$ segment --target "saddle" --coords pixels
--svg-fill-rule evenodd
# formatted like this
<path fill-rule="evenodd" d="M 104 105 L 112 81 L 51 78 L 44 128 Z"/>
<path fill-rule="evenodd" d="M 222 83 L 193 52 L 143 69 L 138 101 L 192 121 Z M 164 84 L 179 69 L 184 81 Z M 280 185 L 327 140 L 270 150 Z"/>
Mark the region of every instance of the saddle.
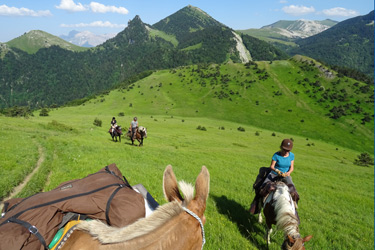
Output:
<path fill-rule="evenodd" d="M 255 197 L 251 205 L 250 212 L 250 213 L 255 214 L 259 213 L 261 210 L 261 205 L 259 204 L 262 199 L 265 200 L 270 192 L 276 189 L 275 185 L 276 181 L 273 182 L 268 182 L 264 187 L 263 184 L 266 178 L 271 171 L 272 170 L 268 167 L 261 167 L 255 181 L 253 185 L 253 188 L 255 192 Z M 299 200 L 299 196 L 297 191 L 294 185 L 288 184 L 286 182 L 285 178 L 281 177 L 277 181 L 281 181 L 285 183 L 288 187 L 292 198 L 296 205 L 296 208 Z"/>

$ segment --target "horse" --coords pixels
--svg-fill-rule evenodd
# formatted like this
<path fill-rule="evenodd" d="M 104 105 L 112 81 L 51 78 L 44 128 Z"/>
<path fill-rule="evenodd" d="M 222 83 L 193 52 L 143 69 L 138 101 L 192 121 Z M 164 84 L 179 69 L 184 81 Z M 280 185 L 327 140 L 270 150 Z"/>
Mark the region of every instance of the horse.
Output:
<path fill-rule="evenodd" d="M 112 127 L 110 128 L 108 132 L 109 132 L 111 136 L 113 141 L 116 140 L 117 143 L 117 137 L 119 138 L 119 142 L 121 142 L 121 135 L 123 134 L 122 131 L 121 126 L 117 126 L 117 127 L 113 129 L 113 133 L 112 131 Z"/>
<path fill-rule="evenodd" d="M 143 139 L 146 138 L 147 138 L 147 129 L 145 127 L 141 126 L 140 127 L 136 129 L 135 140 L 136 138 L 139 143 L 138 147 L 139 146 L 143 146 Z M 134 140 L 131 135 L 131 129 L 129 129 L 127 135 L 131 140 L 132 141 L 132 145 L 134 145 Z"/>
<path fill-rule="evenodd" d="M 172 168 L 169 164 L 164 171 L 163 182 L 163 192 L 168 203 L 157 208 L 152 214 L 145 218 L 142 218 L 130 225 L 120 228 L 109 226 L 97 220 L 85 221 L 78 224 L 73 232 L 63 245 L 62 250 L 73 249 L 91 250 L 114 249 L 163 249 L 167 250 L 174 249 L 202 249 L 205 243 L 204 225 L 206 220 L 204 214 L 206 207 L 206 201 L 208 197 L 210 177 L 207 168 L 203 166 L 196 180 L 194 197 L 194 188 L 192 185 L 182 181 L 178 183 Z"/>
<path fill-rule="evenodd" d="M 270 235 L 272 232 L 272 224 L 276 225 L 277 229 L 282 230 L 284 233 L 285 240 L 284 241 L 281 248 L 284 250 L 305 250 L 304 243 L 309 241 L 312 237 L 311 235 L 301 238 L 299 231 L 299 224 L 300 222 L 298 217 L 296 214 L 296 208 L 291 196 L 289 192 L 289 189 L 285 183 L 277 180 L 276 185 L 276 189 L 269 194 L 262 203 L 264 216 L 265 214 L 267 229 L 267 247 L 270 243 Z M 258 220 L 262 224 L 262 216 L 260 212 Z"/>

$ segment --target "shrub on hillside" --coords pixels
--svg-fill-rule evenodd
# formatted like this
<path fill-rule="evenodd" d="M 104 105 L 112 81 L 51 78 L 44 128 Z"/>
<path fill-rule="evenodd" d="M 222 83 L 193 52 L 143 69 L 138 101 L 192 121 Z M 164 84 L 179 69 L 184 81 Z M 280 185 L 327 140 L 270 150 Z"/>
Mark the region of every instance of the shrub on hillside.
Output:
<path fill-rule="evenodd" d="M 42 108 L 39 114 L 39 116 L 48 116 L 49 114 L 48 115 L 49 111 L 47 108 Z"/>
<path fill-rule="evenodd" d="M 102 121 L 100 119 L 96 118 L 95 119 L 93 123 L 95 126 L 101 127 L 102 125 Z"/>
<path fill-rule="evenodd" d="M 117 115 L 120 116 L 125 116 L 124 112 L 121 112 Z"/>
<path fill-rule="evenodd" d="M 206 131 L 208 130 L 203 126 L 197 125 L 199 126 L 195 129 L 199 130 Z"/>
<path fill-rule="evenodd" d="M 243 132 L 245 132 L 245 128 L 241 127 L 238 127 L 237 130 Z"/>
<path fill-rule="evenodd" d="M 373 166 L 374 164 L 374 159 L 372 159 L 370 155 L 367 153 L 362 153 L 356 157 L 358 157 L 359 158 L 355 159 L 354 164 L 358 165 L 359 166 Z"/>
<path fill-rule="evenodd" d="M 2 110 L 1 109 L 1 113 L 5 114 L 6 116 L 15 117 L 24 117 L 33 116 L 33 114 L 30 108 L 31 107 L 23 106 L 15 106 L 13 107 Z"/>

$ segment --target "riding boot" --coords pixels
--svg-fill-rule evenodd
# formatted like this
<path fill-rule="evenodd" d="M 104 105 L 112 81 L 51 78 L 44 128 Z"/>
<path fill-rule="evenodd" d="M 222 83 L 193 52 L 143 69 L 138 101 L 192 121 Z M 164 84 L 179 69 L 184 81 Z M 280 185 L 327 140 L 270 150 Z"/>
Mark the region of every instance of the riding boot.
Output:
<path fill-rule="evenodd" d="M 259 194 L 264 197 L 265 197 L 271 192 L 275 190 L 276 190 L 276 188 L 275 183 L 271 182 L 268 182 L 268 183 L 261 187 Z"/>
<path fill-rule="evenodd" d="M 293 200 L 293 202 L 294 200 L 297 205 L 299 200 L 299 198 L 300 200 L 299 195 L 294 185 L 292 184 L 288 184 L 289 192 Z"/>
<path fill-rule="evenodd" d="M 261 211 L 259 202 L 260 201 L 261 195 L 257 194 L 256 195 L 253 200 L 250 207 L 249 212 L 252 214 L 257 214 Z"/>

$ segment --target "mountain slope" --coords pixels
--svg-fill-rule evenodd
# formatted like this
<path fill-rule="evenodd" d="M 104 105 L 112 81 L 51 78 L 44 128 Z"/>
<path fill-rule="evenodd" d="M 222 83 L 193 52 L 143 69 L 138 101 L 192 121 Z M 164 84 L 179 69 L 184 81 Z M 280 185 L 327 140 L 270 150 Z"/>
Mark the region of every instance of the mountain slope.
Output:
<path fill-rule="evenodd" d="M 195 31 L 202 30 L 209 27 L 226 27 L 226 26 L 217 21 L 207 14 L 207 13 L 196 7 L 190 5 L 169 16 L 154 24 L 152 27 L 158 30 L 164 31 L 166 33 L 170 34 L 174 34 L 179 41 L 182 40 L 184 35 Z"/>
<path fill-rule="evenodd" d="M 352 18 L 341 22 L 333 27 L 316 35 L 296 42 L 299 47 L 294 49 L 292 52 L 296 54 L 303 54 L 322 61 L 331 65 L 337 65 L 355 69 L 372 76 L 374 72 L 374 11 L 371 11 L 369 14 Z"/>
<path fill-rule="evenodd" d="M 52 35 L 46 32 L 38 30 L 33 30 L 25 34 L 6 43 L 8 45 L 22 50 L 30 54 L 36 53 L 39 49 L 44 48 L 48 48 L 54 45 L 58 46 L 65 49 L 73 51 L 85 51 L 86 49 L 70 43 L 58 37 Z"/>
<path fill-rule="evenodd" d="M 289 56 L 265 42 L 245 36 L 240 36 L 231 29 L 220 24 L 205 14 L 193 7 L 189 6 L 179 13 L 171 16 L 168 25 L 175 27 L 180 22 L 178 16 L 183 20 L 192 15 L 185 14 L 194 11 L 197 21 L 191 22 L 192 29 L 186 27 L 185 32 L 179 31 L 172 33 L 174 29 L 160 30 L 153 26 L 143 23 L 139 15 L 130 21 L 127 28 L 101 45 L 83 52 L 76 53 L 57 46 L 39 49 L 35 54 L 18 53 L 17 56 L 5 54 L 0 63 L 0 75 L 5 77 L 0 78 L 0 107 L 10 107 L 16 105 L 26 105 L 32 107 L 55 105 L 61 105 L 72 100 L 89 96 L 114 87 L 123 81 L 144 71 L 171 68 L 175 68 L 182 65 L 233 62 L 247 62 L 251 60 L 265 60 L 269 61 L 287 58 Z"/>
<path fill-rule="evenodd" d="M 340 76 L 310 58 L 297 56 L 289 60 L 240 64 L 205 65 L 181 67 L 177 69 L 158 71 L 143 79 L 112 92 L 108 97 L 104 96 L 99 99 L 115 101 L 118 105 L 105 101 L 101 104 L 98 99 L 93 99 L 85 103 L 85 108 L 95 109 L 96 105 L 107 105 L 114 108 L 114 114 L 125 110 L 125 113 L 135 113 L 139 115 L 158 115 L 186 117 L 198 117 L 237 122 L 277 132 L 279 131 L 306 137 L 306 144 L 311 144 L 308 138 L 332 143 L 360 151 L 372 152 L 373 148 L 374 122 L 373 113 L 373 86 Z"/>

